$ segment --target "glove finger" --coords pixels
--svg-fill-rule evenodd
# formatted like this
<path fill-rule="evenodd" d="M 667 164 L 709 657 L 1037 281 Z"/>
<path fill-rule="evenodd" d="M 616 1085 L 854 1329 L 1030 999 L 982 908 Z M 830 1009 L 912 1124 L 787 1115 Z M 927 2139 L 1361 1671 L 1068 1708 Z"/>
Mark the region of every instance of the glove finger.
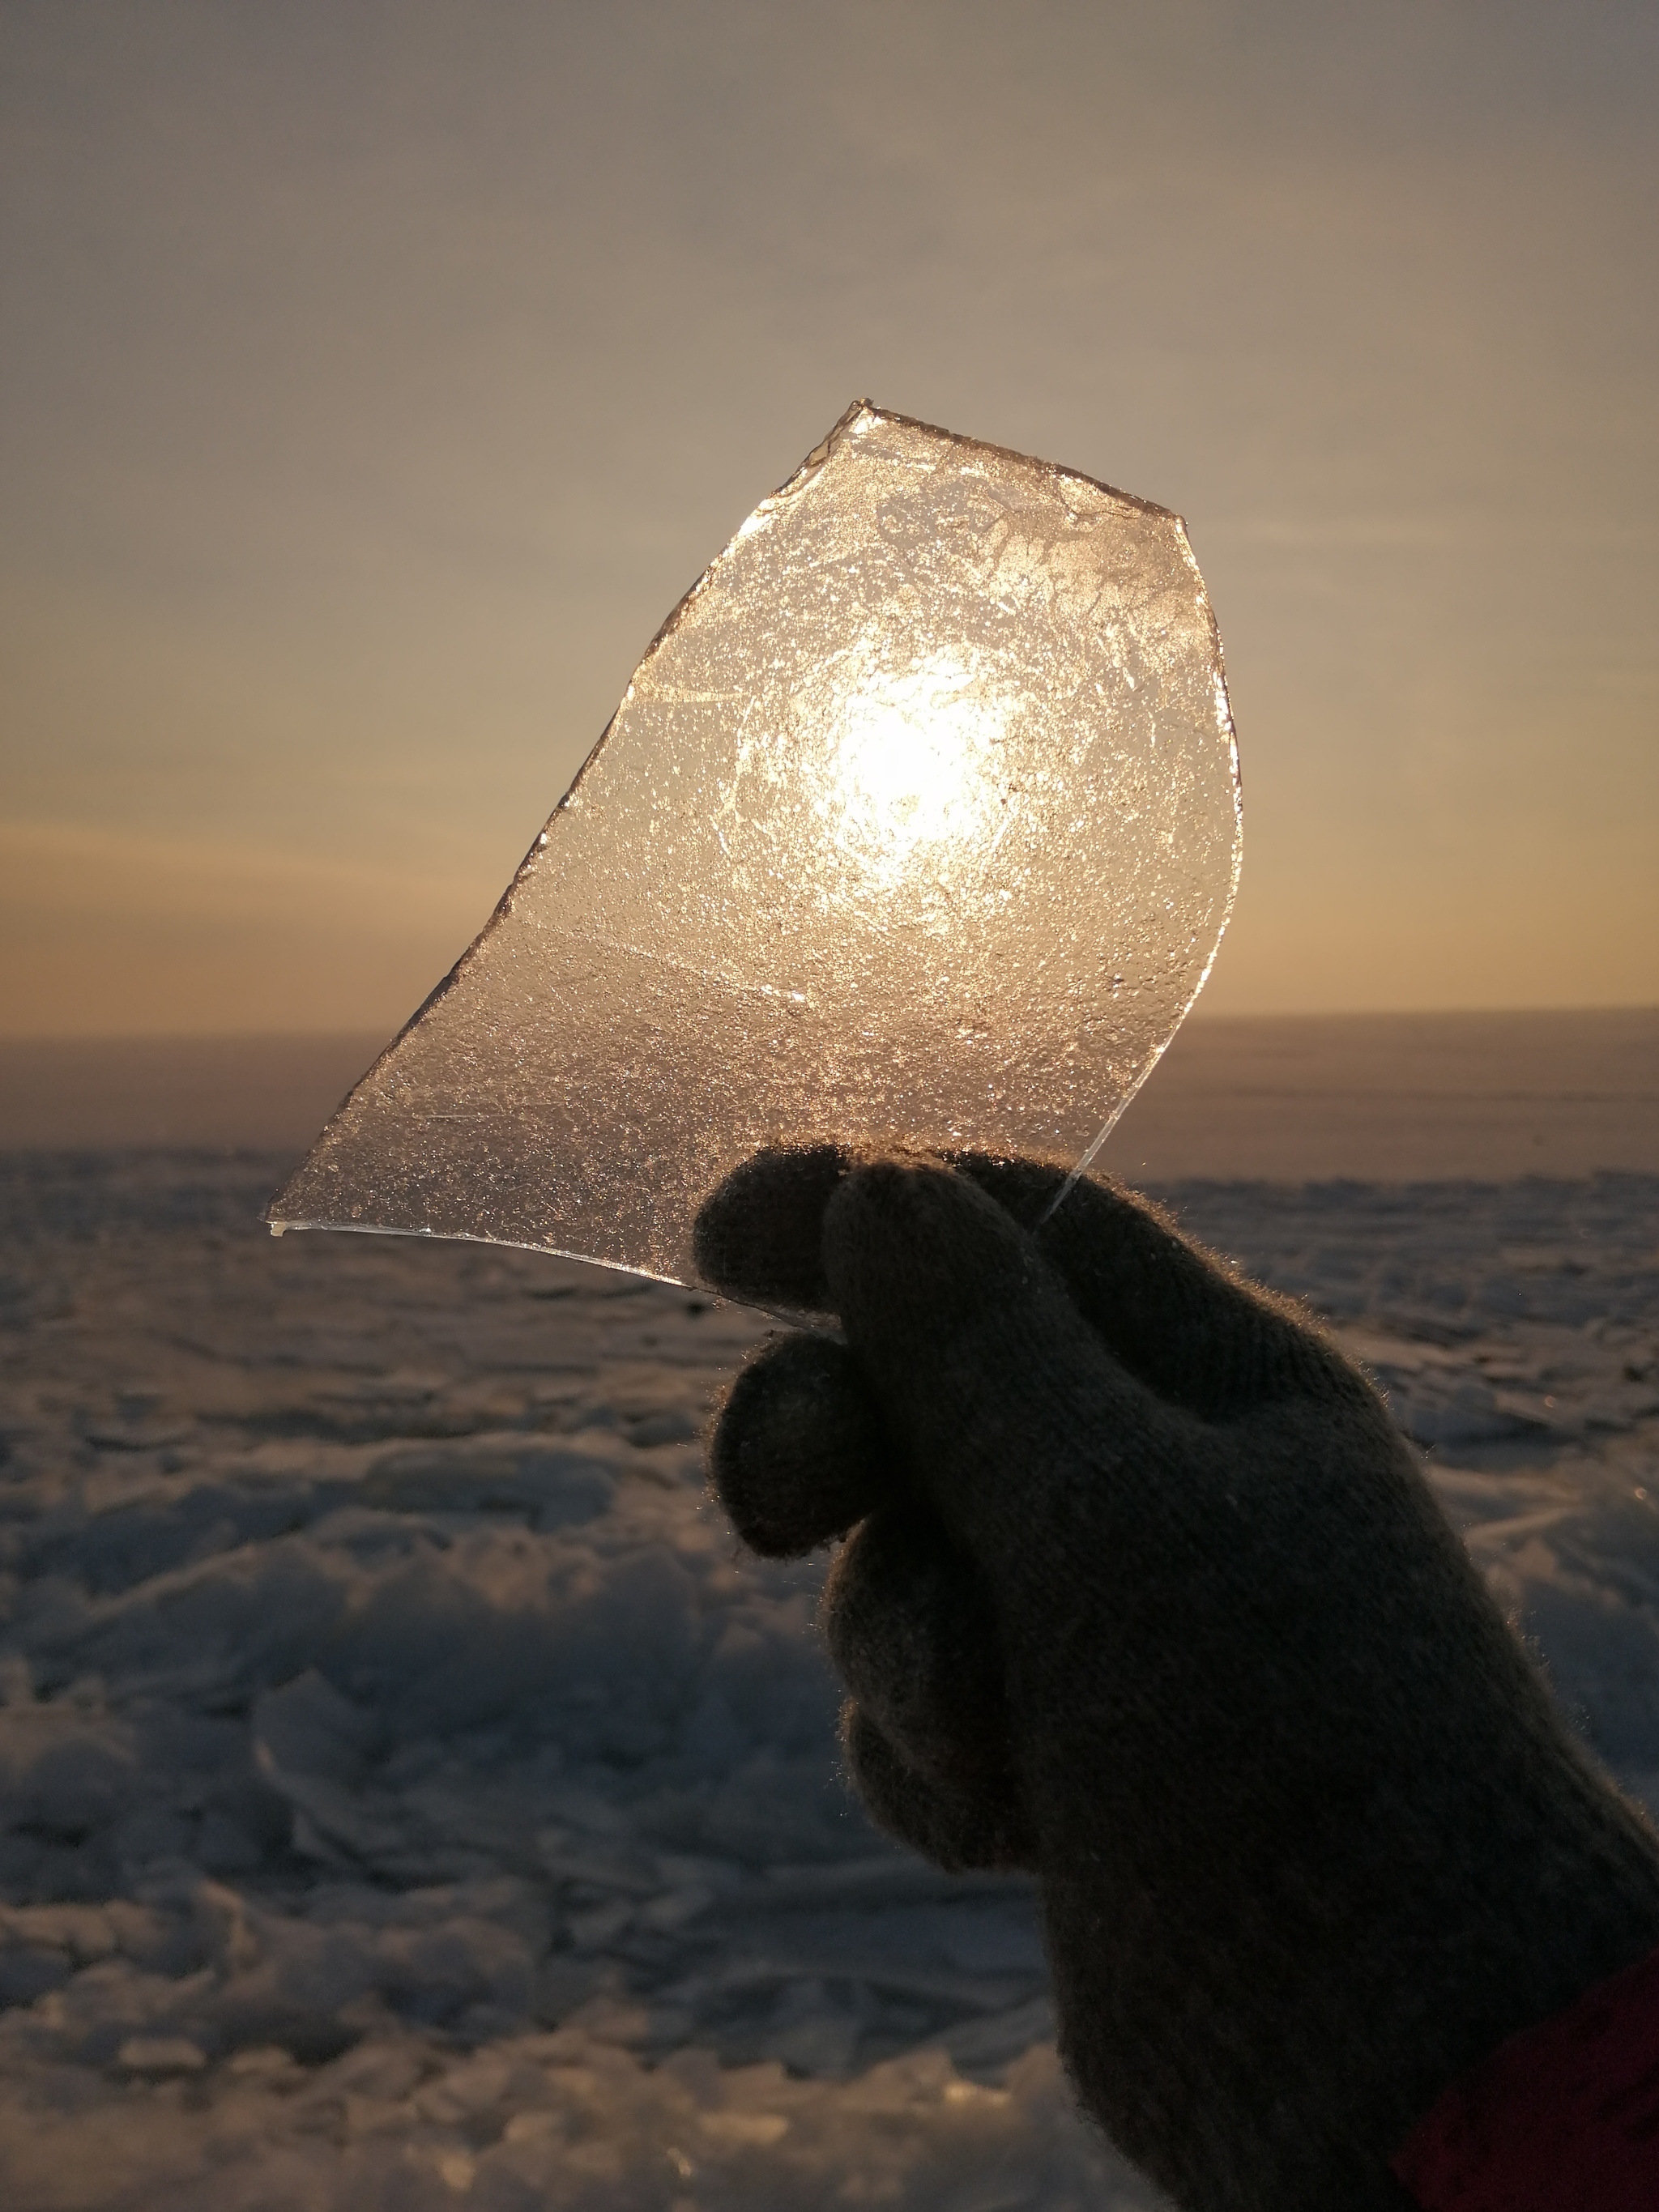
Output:
<path fill-rule="evenodd" d="M 892 1490 L 884 1474 L 888 1455 L 878 1403 L 853 1353 L 828 1338 L 796 1334 L 769 1346 L 744 1370 L 729 1394 L 709 1438 L 708 1461 L 710 1481 L 743 1541 L 764 1557 L 796 1558 L 845 1533 Z"/>
<path fill-rule="evenodd" d="M 825 1589 L 821 1616 L 832 1659 L 853 1697 L 909 1766 L 940 1784 L 966 1789 L 1003 1781 L 1012 1770 L 1006 1698 L 995 1616 L 989 1591 L 971 1561 L 951 1547 L 935 1516 L 908 1504 L 889 1504 L 861 1521 L 836 1559 Z"/>
<path fill-rule="evenodd" d="M 1054 1164 L 963 1153 L 951 1160 L 1028 1231 L 1115 1357 L 1148 1389 L 1202 1418 L 1218 1419 L 1294 1390 L 1364 1389 L 1352 1368 L 1297 1311 L 1235 1275 L 1224 1264 L 1183 1237 L 1153 1203 L 1101 1180 L 1081 1176 L 1053 1213 L 1048 1212 L 1068 1171 Z M 706 1202 L 696 1224 L 696 1259 L 702 1278 L 723 1294 L 762 1305 L 824 1312 L 832 1304 L 821 1256 L 823 1210 L 852 1164 L 845 1150 L 824 1146 L 764 1152 L 743 1164 Z"/>
<path fill-rule="evenodd" d="M 1157 1206 L 1103 1181 L 1081 1176 L 1052 1213 L 1048 1210 L 1066 1180 L 1060 1170 L 1035 1163 L 964 1156 L 954 1164 L 1032 1233 L 1039 1250 L 1060 1275 L 1076 1305 L 1127 1369 L 1160 1396 L 1206 1419 L 1218 1419 L 1285 1395 L 1358 1378 L 1306 1319 L 1231 1272 L 1224 1263 L 1185 1238 Z"/>
<path fill-rule="evenodd" d="M 824 1207 L 848 1166 L 848 1155 L 842 1149 L 824 1146 L 763 1149 L 734 1170 L 701 1206 L 694 1227 L 694 1258 L 699 1275 L 715 1291 L 744 1303 L 809 1313 L 830 1311 L 830 1301 L 823 1267 L 822 1234 Z"/>
<path fill-rule="evenodd" d="M 1121 1471 L 1139 1487 L 1155 1469 L 1173 1469 L 1189 1458 L 1190 1425 L 1113 1358 L 1026 1231 L 970 1180 L 938 1167 L 877 1163 L 854 1167 L 836 1187 L 824 1214 L 826 1278 L 851 1346 L 875 1382 L 895 1448 L 918 1488 L 993 1579 L 1073 1540 L 1070 1522 L 1084 1466 L 1091 1493 Z"/>
<path fill-rule="evenodd" d="M 993 1869 L 1036 1870 L 1036 1843 L 1024 1808 L 1012 1783 L 969 1790 L 945 1785 L 909 1766 L 872 1719 L 849 1700 L 842 1712 L 842 1744 L 848 1777 L 873 1822 L 885 1832 L 950 1872 Z"/>

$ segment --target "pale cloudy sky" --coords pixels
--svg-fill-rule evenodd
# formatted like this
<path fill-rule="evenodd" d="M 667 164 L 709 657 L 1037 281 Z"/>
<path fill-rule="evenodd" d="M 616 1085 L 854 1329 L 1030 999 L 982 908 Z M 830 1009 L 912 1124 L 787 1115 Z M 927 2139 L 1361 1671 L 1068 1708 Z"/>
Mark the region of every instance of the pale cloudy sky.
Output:
<path fill-rule="evenodd" d="M 526 0 L 0 0 L 0 408 L 2 1030 L 13 1033 L 395 1026 L 468 940 L 611 713 L 647 640 L 696 574 L 855 396 L 1071 465 L 1183 512 L 1221 620 L 1246 772 L 1245 889 L 1205 1004 L 1220 1010 L 1612 1003 L 1659 1000 L 1658 10 L 1643 4 L 1250 4 L 888 0 L 888 5 Z"/>

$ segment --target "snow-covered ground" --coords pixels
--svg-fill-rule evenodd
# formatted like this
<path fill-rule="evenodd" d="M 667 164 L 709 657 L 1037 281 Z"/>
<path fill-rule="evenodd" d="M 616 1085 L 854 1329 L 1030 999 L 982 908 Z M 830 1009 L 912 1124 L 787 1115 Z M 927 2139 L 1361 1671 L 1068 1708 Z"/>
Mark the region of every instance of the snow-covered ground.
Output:
<path fill-rule="evenodd" d="M 1153 2196 L 1073 2118 L 1053 2054 L 1041 1948 L 1020 1883 L 940 1878 L 881 1843 L 835 1776 L 834 1691 L 811 1626 L 817 1571 L 744 1560 L 702 1494 L 697 1431 L 722 1381 L 768 1324 L 667 1289 L 498 1249 L 294 1236 L 272 1243 L 253 1218 L 284 1163 L 276 1158 L 111 1153 L 0 1160 L 0 2200 L 13 2209 L 592 2207 L 1148 2208 Z M 1410 1186 L 1188 1183 L 1169 1192 L 1191 1230 L 1328 1314 L 1383 1382 L 1481 1563 L 1547 1659 L 1562 1699 L 1629 1785 L 1659 1804 L 1659 1176 Z"/>

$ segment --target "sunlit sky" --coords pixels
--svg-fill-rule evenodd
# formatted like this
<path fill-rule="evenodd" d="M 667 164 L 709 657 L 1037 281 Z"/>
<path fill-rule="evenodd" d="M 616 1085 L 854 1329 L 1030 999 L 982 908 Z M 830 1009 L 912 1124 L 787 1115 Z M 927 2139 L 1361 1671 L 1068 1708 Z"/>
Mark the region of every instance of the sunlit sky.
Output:
<path fill-rule="evenodd" d="M 471 938 L 615 706 L 644 644 L 696 574 L 855 396 L 1073 465 L 1184 514 L 1224 636 L 1247 786 L 1244 888 L 1204 1004 L 1212 1012 L 1638 1003 L 1659 1000 L 1658 9 L 1642 4 L 556 4 L 556 0 L 4 0 L 0 8 L 0 314 L 3 314 L 0 1030 L 12 1035 L 393 1027 Z"/>

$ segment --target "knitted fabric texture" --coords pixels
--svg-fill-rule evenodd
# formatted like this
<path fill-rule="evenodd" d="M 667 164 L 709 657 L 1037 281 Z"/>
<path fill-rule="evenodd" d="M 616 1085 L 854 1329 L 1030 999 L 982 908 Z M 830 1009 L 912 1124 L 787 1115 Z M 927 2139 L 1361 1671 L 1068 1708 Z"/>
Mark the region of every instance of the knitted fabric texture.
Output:
<path fill-rule="evenodd" d="M 1050 1214 L 1062 1174 L 1030 1163 L 850 1162 L 826 1148 L 761 1155 L 705 1205 L 698 1254 L 707 1278 L 737 1298 L 838 1316 L 846 1340 L 791 1336 L 763 1352 L 737 1384 L 710 1441 L 712 1479 L 750 1546 L 787 1556 L 844 1536 L 824 1596 L 826 1636 L 848 1687 L 847 1765 L 875 1820 L 945 1867 L 1023 1866 L 1036 1875 L 1065 2060 L 1081 2100 L 1123 2151 L 1190 2212 L 1380 2212 L 1411 2203 L 1388 2162 L 1446 2087 L 1498 2045 L 1659 1945 L 1659 1842 L 1562 1727 L 1530 1662 L 1489 1598 L 1376 1393 L 1303 1315 L 1241 1280 L 1138 1199 L 1085 1180 Z"/>

